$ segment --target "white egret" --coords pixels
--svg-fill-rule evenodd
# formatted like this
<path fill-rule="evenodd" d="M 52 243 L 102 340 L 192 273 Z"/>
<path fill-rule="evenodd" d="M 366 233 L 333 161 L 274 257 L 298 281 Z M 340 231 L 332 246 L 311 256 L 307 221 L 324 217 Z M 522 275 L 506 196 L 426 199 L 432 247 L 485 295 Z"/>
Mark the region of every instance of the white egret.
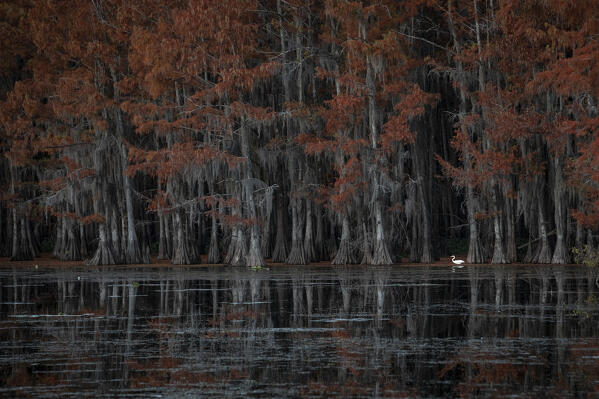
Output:
<path fill-rule="evenodd" d="M 464 260 L 457 260 L 455 259 L 455 255 L 452 255 L 451 258 L 452 258 L 452 262 L 457 265 L 460 265 L 464 263 Z"/>

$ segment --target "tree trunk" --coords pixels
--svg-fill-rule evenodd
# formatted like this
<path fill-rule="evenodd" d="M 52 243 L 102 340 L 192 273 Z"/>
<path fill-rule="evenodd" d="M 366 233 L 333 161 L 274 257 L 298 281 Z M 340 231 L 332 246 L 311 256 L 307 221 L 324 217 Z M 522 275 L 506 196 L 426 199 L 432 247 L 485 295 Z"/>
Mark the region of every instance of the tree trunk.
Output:
<path fill-rule="evenodd" d="M 303 246 L 306 259 L 307 262 L 316 261 L 317 259 L 314 247 L 313 235 L 312 204 L 307 198 L 306 201 L 306 216 L 305 231 L 304 242 Z"/>
<path fill-rule="evenodd" d="M 56 240 L 54 245 L 53 254 L 54 257 L 61 258 L 63 251 L 63 247 L 62 249 L 65 229 L 64 224 L 64 217 L 57 217 L 56 230 Z M 13 234 L 13 240 L 15 238 Z"/>
<path fill-rule="evenodd" d="M 168 247 L 167 240 L 165 233 L 165 215 L 161 212 L 158 213 L 159 225 L 159 248 L 158 259 L 160 260 L 169 259 L 170 257 L 167 250 Z"/>
<path fill-rule="evenodd" d="M 493 180 L 491 183 L 492 197 L 493 206 L 494 214 L 493 220 L 494 236 L 494 248 L 491 263 L 496 264 L 504 264 L 508 262 L 504 247 L 503 232 L 502 219 L 499 205 L 498 200 L 497 189 L 496 185 Z"/>
<path fill-rule="evenodd" d="M 324 231 L 324 227 L 322 211 L 320 206 L 316 204 L 316 213 L 315 211 L 316 219 L 316 226 L 315 249 L 315 261 L 319 261 L 324 259 L 329 257 L 325 257 L 324 244 L 325 244 Z"/>
<path fill-rule="evenodd" d="M 283 201 L 278 201 L 277 212 L 277 228 L 275 245 L 272 256 L 271 261 L 274 262 L 284 262 L 287 258 L 288 253 L 288 249 L 284 226 L 282 205 L 281 202 Z"/>
<path fill-rule="evenodd" d="M 353 264 L 357 263 L 353 249 L 351 246 L 350 237 L 349 217 L 347 215 L 343 215 L 342 232 L 341 239 L 339 244 L 339 248 L 335 257 L 332 262 L 332 265 L 342 265 Z"/>
<path fill-rule="evenodd" d="M 271 258 L 271 219 L 272 209 L 267 209 L 266 213 L 264 217 L 263 232 L 261 243 L 261 247 L 260 247 L 263 258 Z M 270 201 L 272 201 L 272 197 L 270 197 Z"/>
<path fill-rule="evenodd" d="M 118 215 L 117 206 L 112 206 L 112 217 L 108 220 L 110 220 L 111 232 L 111 237 L 112 248 L 115 260 L 119 264 L 123 263 L 123 237 L 125 237 L 124 225 L 124 221 L 122 219 L 120 220 L 121 224 L 120 233 L 118 223 L 119 220 Z"/>
<path fill-rule="evenodd" d="M 13 215 L 14 216 L 13 227 L 13 250 L 11 258 L 12 261 L 16 261 L 33 260 L 35 254 L 34 253 L 29 239 L 30 235 L 26 232 L 28 227 L 26 221 L 25 216 L 17 217 L 16 210 Z"/>
<path fill-rule="evenodd" d="M 245 171 L 245 190 L 241 191 L 245 193 L 247 210 L 252 224 L 250 230 L 250 243 L 248 252 L 244 260 L 246 266 L 265 266 L 265 261 L 262 255 L 260 244 L 260 236 L 255 203 L 254 201 L 253 186 L 251 182 L 253 178 L 252 173 L 252 162 L 250 157 L 249 148 L 248 128 L 245 126 L 245 122 L 242 122 L 241 135 L 241 144 L 242 154 L 246 160 L 244 167 Z M 243 244 L 245 248 L 245 241 Z"/>
<path fill-rule="evenodd" d="M 467 257 L 467 263 L 481 263 L 485 262 L 485 258 L 483 254 L 483 250 L 481 246 L 478 225 L 475 216 L 475 206 L 474 193 L 471 185 L 468 183 L 467 190 L 467 200 L 466 198 L 468 216 L 469 234 L 469 249 Z"/>
<path fill-rule="evenodd" d="M 382 213 L 381 208 L 381 204 L 377 201 L 375 204 L 375 215 L 376 225 L 374 246 L 373 250 L 372 265 L 387 265 L 393 263 L 386 244 L 384 234 Z"/>
<path fill-rule="evenodd" d="M 422 171 L 420 171 L 418 179 L 418 188 L 420 196 L 421 208 L 422 232 L 421 242 L 422 244 L 422 251 L 420 254 L 420 263 L 432 263 L 433 261 L 432 245 L 431 226 L 428 197 L 425 195 L 424 186 L 424 179 Z M 419 165 L 422 162 L 418 161 Z"/>
<path fill-rule="evenodd" d="M 539 208 L 538 215 L 539 230 L 539 234 L 541 241 L 538 251 L 534 258 L 532 259 L 532 263 L 540 263 L 545 264 L 551 262 L 551 251 L 549 245 L 548 235 L 546 223 L 544 204 L 544 197 L 542 191 L 538 195 L 538 204 Z"/>
<path fill-rule="evenodd" d="M 494 237 L 495 235 L 494 244 L 494 250 L 492 259 L 490 263 L 497 264 L 503 264 L 508 263 L 507 257 L 503 245 L 503 237 L 501 216 L 497 215 L 493 217 Z"/>
<path fill-rule="evenodd" d="M 386 244 L 382 217 L 379 182 L 379 170 L 376 157 L 373 162 L 375 166 L 372 172 L 373 197 L 375 220 L 375 233 L 373 247 L 372 265 L 383 265 L 392 264 L 392 260 Z M 367 65 L 366 84 L 368 91 L 368 110 L 371 147 L 375 153 L 377 149 L 378 128 L 377 130 L 376 92 L 374 78 L 375 80 L 371 59 L 367 56 L 366 61 Z M 362 30 L 364 35 L 366 30 Z"/>
<path fill-rule="evenodd" d="M 81 260 L 81 255 L 79 250 L 79 246 L 77 241 L 77 237 L 74 231 L 74 222 L 67 218 L 63 218 L 64 222 L 66 226 L 66 235 L 65 239 L 66 241 L 63 250 L 61 254 L 60 259 L 70 261 Z"/>
<path fill-rule="evenodd" d="M 301 204 L 300 199 L 294 198 L 291 200 L 292 216 L 292 244 L 290 253 L 286 260 L 286 264 L 301 265 L 305 265 L 307 262 L 302 242 L 302 224 L 301 222 L 299 206 Z"/>
<path fill-rule="evenodd" d="M 171 229 L 170 229 L 172 217 L 171 218 L 171 213 L 165 213 L 167 214 L 163 214 L 164 221 L 165 247 L 165 253 L 168 257 L 169 258 L 173 256 L 173 245 L 174 239 L 171 233 Z"/>
<path fill-rule="evenodd" d="M 86 238 L 85 233 L 85 225 L 80 222 L 76 222 L 78 230 L 79 246 L 81 257 L 83 258 L 87 257 L 89 252 L 88 250 Z M 78 195 L 73 199 L 75 206 L 75 212 L 78 217 L 83 215 L 81 208 L 80 202 L 81 200 L 80 196 L 82 195 L 80 190 L 77 191 Z"/>
<path fill-rule="evenodd" d="M 99 231 L 99 240 L 98 247 L 95 253 L 94 257 L 87 262 L 88 265 L 112 265 L 117 264 L 107 239 L 106 227 L 104 223 L 100 223 L 98 227 Z"/>
<path fill-rule="evenodd" d="M 333 260 L 338 252 L 337 240 L 336 235 L 336 225 L 333 219 L 329 217 L 329 236 L 325 250 L 326 250 L 328 256 L 326 260 Z"/>
<path fill-rule="evenodd" d="M 130 264 L 137 264 L 144 263 L 136 233 L 135 226 L 133 203 L 131 192 L 131 185 L 129 176 L 123 173 L 123 178 L 125 199 L 127 220 L 127 246 L 124 259 L 125 263 Z M 124 144 L 122 147 L 124 168 L 123 171 L 125 170 L 127 164 L 126 162 L 127 156 Z"/>
<path fill-rule="evenodd" d="M 565 238 L 567 218 L 567 212 L 566 205 L 567 203 L 565 185 L 563 180 L 562 163 L 559 158 L 553 158 L 554 174 L 553 195 L 554 203 L 554 210 L 556 233 L 556 244 L 551 263 L 556 264 L 566 264 L 570 262 L 570 259 L 566 245 Z"/>
<path fill-rule="evenodd" d="M 505 211 L 506 227 L 506 241 L 507 259 L 508 263 L 512 263 L 517 261 L 516 234 L 515 222 L 514 213 L 514 202 L 508 194 L 513 190 L 513 186 L 510 180 L 508 188 L 508 192 L 505 193 L 504 198 L 506 198 L 506 203 L 504 207 Z"/>
<path fill-rule="evenodd" d="M 229 245 L 223 261 L 224 264 L 230 264 L 233 257 L 233 254 L 235 250 L 235 246 L 237 242 L 238 228 L 237 226 L 233 226 L 231 229 L 231 235 Z"/>
<path fill-rule="evenodd" d="M 174 226 L 177 236 L 177 242 L 174 251 L 174 255 L 172 261 L 173 264 L 192 264 L 198 262 L 193 251 L 189 246 L 189 241 L 185 234 L 184 218 L 181 217 L 180 210 L 176 210 L 174 214 L 175 221 Z"/>
<path fill-rule="evenodd" d="M 216 264 L 220 262 L 221 258 L 219 249 L 218 244 L 218 238 L 217 232 L 218 234 L 217 228 L 218 229 L 215 210 L 213 209 L 211 212 L 211 235 L 208 254 L 207 259 L 207 263 L 212 264 Z"/>
<path fill-rule="evenodd" d="M 369 265 L 373 264 L 372 255 L 372 243 L 371 245 L 372 240 L 369 236 L 365 221 L 362 219 L 362 233 L 363 251 L 363 255 L 360 264 L 365 265 Z"/>
<path fill-rule="evenodd" d="M 231 242 L 232 250 L 231 258 L 229 263 L 234 266 L 245 266 L 248 252 L 245 237 L 245 233 L 241 228 L 237 228 Z"/>
<path fill-rule="evenodd" d="M 412 218 L 411 229 L 410 252 L 409 258 L 411 262 L 418 262 L 421 258 L 420 249 L 421 251 L 421 246 L 419 245 L 420 237 L 419 231 L 421 229 L 419 225 L 418 220 L 419 220 L 418 215 L 413 215 Z"/>

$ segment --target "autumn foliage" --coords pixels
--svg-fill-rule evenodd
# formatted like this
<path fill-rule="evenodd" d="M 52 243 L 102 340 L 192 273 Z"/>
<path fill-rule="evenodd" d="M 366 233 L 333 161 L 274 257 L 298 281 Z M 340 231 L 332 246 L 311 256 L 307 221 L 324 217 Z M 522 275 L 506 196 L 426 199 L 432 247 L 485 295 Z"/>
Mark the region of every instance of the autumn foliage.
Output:
<path fill-rule="evenodd" d="M 154 255 L 181 264 L 207 262 L 259 266 L 267 258 L 296 264 L 329 259 L 335 263 L 391 264 L 405 257 L 426 263 L 449 253 L 448 243 L 468 239 L 468 262 L 512 263 L 521 260 L 542 263 L 569 263 L 571 247 L 595 246 L 594 233 L 599 226 L 599 146 L 597 106 L 599 91 L 599 4 L 595 1 L 534 0 L 489 2 L 474 0 L 342 1 L 177 0 L 166 4 L 156 0 L 32 1 L 0 2 L 0 187 L 0 253 L 15 259 L 31 259 L 50 246 L 59 259 L 88 259 L 91 264 L 148 263 Z"/>

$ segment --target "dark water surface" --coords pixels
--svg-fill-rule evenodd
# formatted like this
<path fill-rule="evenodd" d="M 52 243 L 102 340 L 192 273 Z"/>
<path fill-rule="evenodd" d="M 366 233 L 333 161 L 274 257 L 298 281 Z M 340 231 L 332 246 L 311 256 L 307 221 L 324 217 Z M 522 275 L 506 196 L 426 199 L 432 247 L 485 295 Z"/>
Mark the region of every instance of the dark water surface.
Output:
<path fill-rule="evenodd" d="M 0 397 L 14 397 L 356 397 L 596 397 L 599 385 L 599 292 L 596 269 L 577 267 L 468 267 L 452 272 L 450 267 L 408 267 L 380 268 L 280 267 L 259 271 L 234 268 L 102 268 L 71 270 L 0 269 Z"/>

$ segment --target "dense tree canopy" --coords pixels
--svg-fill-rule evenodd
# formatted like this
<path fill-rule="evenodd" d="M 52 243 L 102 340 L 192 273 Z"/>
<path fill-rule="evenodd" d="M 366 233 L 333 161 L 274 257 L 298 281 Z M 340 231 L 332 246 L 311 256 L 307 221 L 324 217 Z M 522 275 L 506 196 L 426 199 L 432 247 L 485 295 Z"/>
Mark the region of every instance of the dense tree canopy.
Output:
<path fill-rule="evenodd" d="M 599 3 L 594 0 L 388 0 L 366 1 L 326 0 L 134 0 L 13 0 L 0 3 L 0 244 L 0 254 L 16 260 L 31 259 L 46 249 L 62 260 L 87 260 L 89 264 L 150 263 L 154 254 L 175 264 L 216 263 L 257 266 L 271 261 L 298 264 L 329 260 L 336 264 L 391 264 L 405 257 L 424 264 L 461 248 L 472 263 L 495 262 L 569 263 L 572 248 L 596 248 L 594 233 L 599 225 L 599 43 Z"/>

